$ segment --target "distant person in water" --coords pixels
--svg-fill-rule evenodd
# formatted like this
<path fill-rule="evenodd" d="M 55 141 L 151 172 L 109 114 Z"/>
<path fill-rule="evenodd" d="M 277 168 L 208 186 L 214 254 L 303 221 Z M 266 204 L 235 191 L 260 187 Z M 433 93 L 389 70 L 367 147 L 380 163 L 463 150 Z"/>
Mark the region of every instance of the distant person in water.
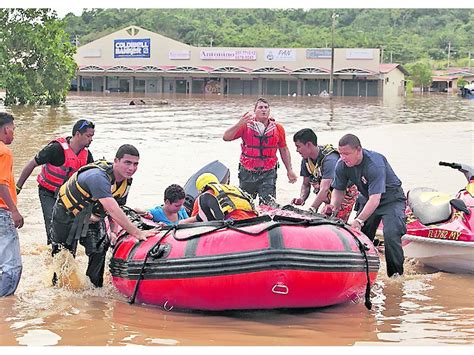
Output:
<path fill-rule="evenodd" d="M 142 99 L 137 99 L 130 101 L 129 105 L 144 105 L 147 103 Z"/>
<path fill-rule="evenodd" d="M 173 225 L 178 224 L 179 221 L 185 219 L 189 217 L 183 205 L 185 200 L 185 191 L 181 186 L 176 184 L 172 184 L 165 189 L 164 196 L 164 204 L 153 208 L 148 210 L 149 216 L 154 222 L 161 222 L 167 225 Z M 140 214 L 146 214 L 146 211 L 135 209 L 136 212 Z"/>

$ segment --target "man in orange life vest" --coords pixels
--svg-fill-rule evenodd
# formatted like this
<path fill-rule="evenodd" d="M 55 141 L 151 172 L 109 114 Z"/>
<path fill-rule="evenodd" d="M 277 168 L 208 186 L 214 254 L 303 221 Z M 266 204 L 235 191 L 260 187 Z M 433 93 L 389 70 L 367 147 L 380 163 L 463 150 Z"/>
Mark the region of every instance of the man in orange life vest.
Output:
<path fill-rule="evenodd" d="M 90 121 L 81 119 L 74 124 L 71 137 L 62 138 L 57 138 L 52 141 L 41 150 L 37 154 L 30 162 L 25 165 L 17 182 L 17 193 L 20 192 L 25 182 L 31 174 L 35 167 L 42 165 L 41 173 L 36 177 L 39 185 L 39 196 L 43 214 L 47 238 L 47 243 L 51 244 L 50 230 L 53 206 L 55 202 L 58 189 L 70 176 L 82 166 L 94 161 L 93 157 L 88 148 L 92 141 L 94 134 L 94 124 Z"/>
<path fill-rule="evenodd" d="M 291 184 L 297 182 L 297 177 L 292 168 L 290 151 L 287 146 L 284 127 L 270 117 L 270 112 L 269 103 L 264 98 L 259 98 L 255 105 L 253 113 L 249 112 L 243 115 L 238 122 L 226 130 L 222 138 L 226 141 L 231 141 L 238 138 L 242 138 L 240 162 L 239 167 L 239 176 L 240 188 L 247 192 L 255 199 L 258 193 L 260 202 L 268 204 L 272 198 L 276 198 L 276 186 L 278 159 L 276 154 L 278 150 L 287 171 L 287 176 Z"/>

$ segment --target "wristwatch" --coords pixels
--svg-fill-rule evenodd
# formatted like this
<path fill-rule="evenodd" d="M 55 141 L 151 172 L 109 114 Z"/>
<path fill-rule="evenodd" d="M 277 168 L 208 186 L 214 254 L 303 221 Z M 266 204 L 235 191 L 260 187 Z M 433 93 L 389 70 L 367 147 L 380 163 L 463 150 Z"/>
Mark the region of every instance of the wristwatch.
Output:
<path fill-rule="evenodd" d="M 355 218 L 355 222 L 356 220 L 360 225 L 362 228 L 364 226 L 365 222 L 359 218 Z"/>

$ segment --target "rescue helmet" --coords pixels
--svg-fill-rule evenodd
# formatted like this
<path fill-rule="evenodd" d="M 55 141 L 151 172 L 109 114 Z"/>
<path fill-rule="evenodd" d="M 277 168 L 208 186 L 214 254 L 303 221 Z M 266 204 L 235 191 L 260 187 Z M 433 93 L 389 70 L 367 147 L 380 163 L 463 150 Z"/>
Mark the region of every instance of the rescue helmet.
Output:
<path fill-rule="evenodd" d="M 198 191 L 198 192 L 202 192 L 210 183 L 219 183 L 218 179 L 214 174 L 210 173 L 203 173 L 197 178 L 196 183 L 196 187 Z"/>

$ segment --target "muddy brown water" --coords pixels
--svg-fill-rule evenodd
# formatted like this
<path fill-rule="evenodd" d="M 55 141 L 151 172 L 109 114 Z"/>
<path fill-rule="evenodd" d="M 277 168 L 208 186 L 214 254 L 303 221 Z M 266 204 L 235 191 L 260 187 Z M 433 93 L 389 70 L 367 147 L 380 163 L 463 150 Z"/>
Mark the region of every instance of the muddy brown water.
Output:
<path fill-rule="evenodd" d="M 0 299 L 0 345 L 233 345 L 474 345 L 474 275 L 460 275 L 434 271 L 411 260 L 406 261 L 406 276 L 393 280 L 386 277 L 384 261 L 372 293 L 373 309 L 368 312 L 362 303 L 349 303 L 321 309 L 223 312 L 214 313 L 166 311 L 157 306 L 131 305 L 110 284 L 110 273 L 106 274 L 106 284 L 101 290 L 85 286 L 77 290 L 50 287 L 48 283 L 51 261 L 45 242 L 45 235 L 35 179 L 38 167 L 25 185 L 19 197 L 19 208 L 25 219 L 25 226 L 19 231 L 24 269 L 19 288 L 14 296 Z M 236 170 L 240 149 L 240 142 L 224 142 L 221 137 L 225 129 L 252 107 L 254 97 L 158 96 L 143 97 L 147 105 L 129 107 L 130 95 L 97 96 L 83 94 L 69 96 L 66 104 L 59 107 L 7 108 L 16 118 L 16 135 L 12 147 L 15 158 L 14 170 L 17 179 L 23 166 L 52 138 L 69 133 L 76 119 L 87 118 L 96 122 L 96 133 L 91 148 L 95 158 L 105 157 L 112 159 L 118 146 L 125 143 L 135 144 L 142 155 L 129 198 L 128 206 L 150 207 L 162 203 L 164 189 L 171 183 L 184 184 L 189 176 L 208 162 L 218 159 L 231 168 L 231 181 L 237 182 Z M 464 185 L 464 177 L 456 171 L 437 166 L 439 160 L 473 163 L 473 101 L 445 95 L 427 95 L 391 99 L 339 98 L 332 100 L 311 97 L 297 98 L 269 97 L 272 115 L 285 126 L 295 172 L 299 172 L 300 160 L 292 141 L 292 135 L 301 128 L 310 127 L 317 132 L 320 143 L 336 143 L 344 133 L 357 133 L 364 147 L 384 153 L 407 189 L 417 186 L 429 186 L 454 194 Z M 289 184 L 282 166 L 277 183 L 277 200 L 284 204 L 299 194 L 301 177 L 295 185 Z M 85 270 L 86 258 L 80 246 L 76 261 L 78 269 Z"/>

